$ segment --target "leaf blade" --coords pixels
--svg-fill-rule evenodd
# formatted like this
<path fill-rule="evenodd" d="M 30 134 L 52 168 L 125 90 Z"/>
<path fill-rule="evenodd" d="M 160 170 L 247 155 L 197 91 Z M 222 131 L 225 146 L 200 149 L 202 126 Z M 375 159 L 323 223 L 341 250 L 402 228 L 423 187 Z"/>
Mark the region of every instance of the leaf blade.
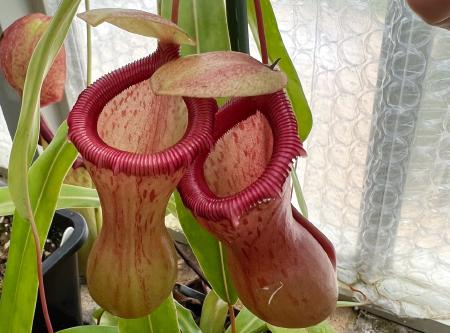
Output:
<path fill-rule="evenodd" d="M 171 333 L 178 333 L 180 332 L 175 304 L 174 303 L 172 295 L 170 295 L 165 301 L 148 316 L 135 319 L 127 319 L 119 318 L 119 329 L 120 333 L 156 333 L 160 332 Z"/>
<path fill-rule="evenodd" d="M 89 326 L 80 326 L 62 330 L 57 332 L 58 333 L 119 333 L 119 331 L 117 327 L 111 326 L 98 326 L 93 325 Z"/>
<path fill-rule="evenodd" d="M 11 153 L 8 176 L 11 196 L 20 215 L 30 220 L 29 206 L 28 169 L 37 146 L 39 127 L 39 114 L 40 92 L 44 79 L 60 49 L 68 31 L 70 25 L 78 7 L 80 0 L 64 0 L 61 4 L 43 35 L 37 45 L 30 60 L 25 81 L 21 108 L 18 125 L 14 138 Z"/>
<path fill-rule="evenodd" d="M 273 326 L 269 324 L 267 325 L 270 330 L 274 333 L 336 333 L 334 329 L 332 327 L 327 321 L 324 321 L 316 325 L 307 328 L 293 329 L 281 328 Z"/>
<path fill-rule="evenodd" d="M 78 208 L 96 208 L 100 206 L 100 202 L 96 190 L 94 189 L 71 185 L 63 184 L 61 190 L 57 203 L 57 209 Z M 8 216 L 14 213 L 15 206 L 10 196 L 8 187 L 0 187 L 0 216 Z"/>
<path fill-rule="evenodd" d="M 282 39 L 273 9 L 269 0 L 260 0 L 263 16 L 268 51 L 270 60 L 274 61 L 279 58 L 281 58 L 279 65 L 280 69 L 288 76 L 287 92 L 292 104 L 293 110 L 297 118 L 299 135 L 302 140 L 306 140 L 311 130 L 313 121 L 311 112 L 302 88 L 301 83 L 294 65 L 290 58 Z M 253 0 L 247 0 L 247 4 L 249 24 L 254 38 L 259 46 L 259 40 L 258 35 L 256 18 Z"/>
<path fill-rule="evenodd" d="M 267 326 L 265 322 L 257 317 L 246 308 L 243 308 L 237 316 L 236 319 L 236 328 L 237 332 L 242 333 L 261 333 L 267 331 Z M 231 327 L 227 327 L 226 333 L 231 333 Z"/>
<path fill-rule="evenodd" d="M 206 297 L 203 304 L 200 321 L 200 328 L 203 333 L 222 333 L 223 331 L 226 318 L 228 310 L 228 304 L 223 301 L 212 289 Z"/>
<path fill-rule="evenodd" d="M 179 325 L 182 333 L 203 333 L 195 322 L 192 315 L 191 311 L 183 307 L 182 305 L 175 301 L 176 309 L 177 307 L 178 321 Z"/>
<path fill-rule="evenodd" d="M 2 333 L 27 332 L 31 330 L 38 286 L 35 259 L 35 252 L 33 240 L 30 231 L 30 224 L 16 212 L 14 216 L 11 237 L 11 244 L 8 256 L 8 263 L 5 275 L 2 296 L 0 300 L 0 322 L 2 322 Z M 50 226 L 63 180 L 77 155 L 75 147 L 67 141 L 67 124 L 63 123 L 51 143 L 30 169 L 29 179 L 30 185 L 30 196 L 42 249 Z"/>
<path fill-rule="evenodd" d="M 291 171 L 291 176 L 292 182 L 294 189 L 298 205 L 302 214 L 305 218 L 308 218 L 308 210 L 306 202 L 304 198 L 301 186 L 296 172 L 295 169 Z"/>
<path fill-rule="evenodd" d="M 232 283 L 226 264 L 226 259 L 219 242 L 198 223 L 187 208 L 185 208 L 178 192 L 175 192 L 175 199 L 177 207 L 178 216 L 180 224 L 191 247 L 206 277 L 219 297 L 229 304 L 234 304 L 238 298 L 237 293 Z"/>
<path fill-rule="evenodd" d="M 180 2 L 178 25 L 191 36 L 195 36 L 196 46 L 183 45 L 180 52 L 183 56 L 191 54 L 214 51 L 227 50 L 231 49 L 228 33 L 225 4 L 224 1 L 198 0 L 184 0 Z M 161 15 L 169 19 L 171 16 L 172 0 L 161 0 Z"/>

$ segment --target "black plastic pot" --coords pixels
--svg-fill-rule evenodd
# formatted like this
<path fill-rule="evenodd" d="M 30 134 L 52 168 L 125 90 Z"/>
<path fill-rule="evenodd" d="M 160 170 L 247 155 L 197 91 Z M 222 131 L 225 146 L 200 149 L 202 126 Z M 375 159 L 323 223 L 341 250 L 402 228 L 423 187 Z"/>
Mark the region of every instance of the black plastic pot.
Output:
<path fill-rule="evenodd" d="M 88 233 L 87 226 L 82 216 L 77 213 L 67 210 L 60 210 L 55 214 L 52 225 L 63 231 L 71 226 L 74 230 L 67 240 L 43 262 L 44 283 L 46 291 L 46 296 L 51 320 L 55 331 L 70 327 L 77 326 L 82 324 L 82 315 L 80 295 L 80 285 L 76 252 L 83 244 L 87 237 Z M 33 333 L 42 333 L 47 332 L 39 299 L 38 298 L 33 326 Z"/>

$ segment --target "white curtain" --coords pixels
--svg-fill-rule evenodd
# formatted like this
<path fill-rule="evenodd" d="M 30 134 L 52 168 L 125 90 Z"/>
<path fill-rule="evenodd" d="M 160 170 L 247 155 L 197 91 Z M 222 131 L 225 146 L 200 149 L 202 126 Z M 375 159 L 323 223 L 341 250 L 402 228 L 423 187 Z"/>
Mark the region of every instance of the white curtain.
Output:
<path fill-rule="evenodd" d="M 5 170 L 8 168 L 9 159 L 12 143 L 12 142 L 6 122 L 4 117 L 3 114 L 1 106 L 0 107 L 0 178 L 7 175 L 2 175 L 2 169 Z"/>
<path fill-rule="evenodd" d="M 314 116 L 314 126 L 306 144 L 309 157 L 300 161 L 298 173 L 302 183 L 311 221 L 318 225 L 335 244 L 338 255 L 338 273 L 340 281 L 362 291 L 370 301 L 398 315 L 450 320 L 450 32 L 429 27 L 413 15 L 402 0 L 272 0 L 285 43 L 297 68 Z M 94 55 L 94 78 L 147 54 L 155 48 L 155 43 L 146 38 L 133 35 L 107 25 L 93 29 Z M 84 84 L 85 53 L 84 26 L 79 19 L 74 26 L 68 44 L 71 68 L 68 84 L 69 101 L 72 105 Z M 93 1 L 94 7 L 126 7 L 155 11 L 155 4 L 147 0 L 120 1 L 116 0 Z M 50 14 L 56 7 L 56 0 L 46 0 Z"/>

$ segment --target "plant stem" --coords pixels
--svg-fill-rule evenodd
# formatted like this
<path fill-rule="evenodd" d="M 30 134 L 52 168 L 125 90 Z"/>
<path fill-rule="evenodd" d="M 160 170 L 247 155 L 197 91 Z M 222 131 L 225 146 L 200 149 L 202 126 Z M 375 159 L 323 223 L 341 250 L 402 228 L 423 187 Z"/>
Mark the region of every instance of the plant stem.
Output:
<path fill-rule="evenodd" d="M 230 41 L 232 50 L 245 53 L 249 53 L 249 40 L 248 29 L 247 6 L 246 1 L 238 0 L 226 0 L 227 22 Z"/>
<path fill-rule="evenodd" d="M 86 24 L 86 29 L 87 33 L 86 38 L 87 36 L 87 85 L 89 86 L 92 82 L 92 39 L 91 26 L 88 24 Z M 85 7 L 86 11 L 90 11 L 90 0 L 85 0 Z"/>
<path fill-rule="evenodd" d="M 39 236 L 33 214 L 30 206 L 29 208 L 30 222 L 36 250 L 37 272 L 38 279 L 39 293 L 42 309 L 43 314 L 48 333 L 54 333 L 50 318 L 47 305 L 44 283 L 43 279 L 42 258 L 42 253 L 40 245 L 40 241 Z"/>
<path fill-rule="evenodd" d="M 231 329 L 232 333 L 236 333 L 236 321 L 234 313 L 234 308 L 232 304 L 228 304 L 228 310 L 231 323 Z"/>
<path fill-rule="evenodd" d="M 179 0 L 173 0 L 172 5 L 172 10 L 171 21 L 176 24 L 178 23 L 179 9 Z"/>
<path fill-rule="evenodd" d="M 254 0 L 255 11 L 257 20 L 258 32 L 260 44 L 260 48 L 262 59 L 263 64 L 268 64 L 268 56 L 267 45 L 266 41 L 264 28 L 263 15 L 261 7 L 260 0 Z"/>

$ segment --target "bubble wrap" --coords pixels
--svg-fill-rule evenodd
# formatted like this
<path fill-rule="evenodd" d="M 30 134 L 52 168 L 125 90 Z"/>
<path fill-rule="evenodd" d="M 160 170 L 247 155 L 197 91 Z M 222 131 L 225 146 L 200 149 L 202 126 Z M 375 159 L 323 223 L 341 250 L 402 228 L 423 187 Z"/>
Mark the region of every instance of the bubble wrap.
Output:
<path fill-rule="evenodd" d="M 322 229 L 335 244 L 338 255 L 338 280 L 360 290 L 374 303 L 402 316 L 450 319 L 450 107 L 450 32 L 429 27 L 413 15 L 402 0 L 273 0 L 273 5 L 285 43 L 297 69 L 313 112 L 314 126 L 306 145 L 309 156 L 300 161 L 298 170 L 309 210 L 309 218 Z M 94 51 L 94 78 L 147 54 L 156 47 L 153 40 L 123 32 L 109 24 L 93 29 Z M 68 84 L 69 100 L 73 102 L 84 84 L 85 52 L 84 24 L 77 19 L 67 44 L 71 61 L 71 72 Z M 126 2 L 126 7 L 155 11 L 155 3 L 150 1 L 134 0 Z M 124 2 L 117 0 L 92 1 L 95 8 L 124 6 Z M 56 9 L 55 0 L 47 0 L 50 10 Z"/>
<path fill-rule="evenodd" d="M 449 125 L 450 32 L 428 26 L 415 17 L 402 0 L 383 1 L 343 0 L 327 0 L 281 1 L 274 2 L 284 39 L 295 62 L 314 115 L 314 127 L 307 142 L 308 158 L 301 161 L 298 173 L 301 178 L 310 218 L 330 237 L 337 249 L 339 280 L 360 290 L 374 303 L 402 316 L 448 319 L 450 315 L 450 140 Z"/>

